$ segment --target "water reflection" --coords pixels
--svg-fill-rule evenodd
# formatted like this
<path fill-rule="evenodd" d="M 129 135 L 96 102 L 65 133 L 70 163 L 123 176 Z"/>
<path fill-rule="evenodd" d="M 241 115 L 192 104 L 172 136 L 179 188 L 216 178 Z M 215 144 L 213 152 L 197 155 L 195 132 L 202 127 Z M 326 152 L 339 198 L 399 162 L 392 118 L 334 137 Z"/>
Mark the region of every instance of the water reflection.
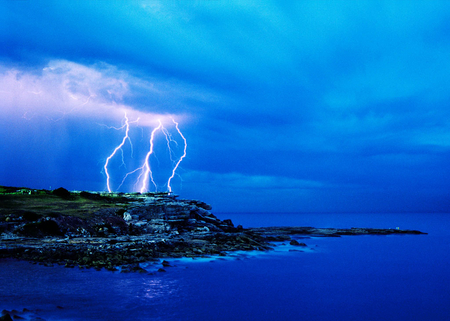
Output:
<path fill-rule="evenodd" d="M 178 296 L 179 292 L 178 282 L 174 280 L 168 280 L 165 278 L 157 277 L 159 278 L 148 279 L 143 282 L 143 297 L 146 299 L 155 299 L 163 297 L 169 297 L 173 298 Z"/>

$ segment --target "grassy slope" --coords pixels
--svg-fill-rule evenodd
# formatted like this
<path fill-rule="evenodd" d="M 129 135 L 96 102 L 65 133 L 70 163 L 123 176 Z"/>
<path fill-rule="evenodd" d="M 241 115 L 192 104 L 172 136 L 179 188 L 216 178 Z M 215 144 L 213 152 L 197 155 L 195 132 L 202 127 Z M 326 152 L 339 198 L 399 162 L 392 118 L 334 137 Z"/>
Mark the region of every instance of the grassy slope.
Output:
<path fill-rule="evenodd" d="M 97 211 L 102 208 L 115 208 L 126 205 L 122 203 L 129 201 L 123 197 L 102 196 L 94 195 L 97 197 L 89 198 L 83 197 L 75 193 L 71 193 L 70 197 L 65 198 L 54 195 L 49 191 L 37 191 L 41 193 L 31 195 L 14 193 L 17 188 L 12 188 L 0 186 L 0 195 L 0 220 L 4 220 L 6 216 L 20 216 L 27 212 L 36 214 L 39 216 L 50 216 L 55 213 L 83 218 L 90 218 Z"/>

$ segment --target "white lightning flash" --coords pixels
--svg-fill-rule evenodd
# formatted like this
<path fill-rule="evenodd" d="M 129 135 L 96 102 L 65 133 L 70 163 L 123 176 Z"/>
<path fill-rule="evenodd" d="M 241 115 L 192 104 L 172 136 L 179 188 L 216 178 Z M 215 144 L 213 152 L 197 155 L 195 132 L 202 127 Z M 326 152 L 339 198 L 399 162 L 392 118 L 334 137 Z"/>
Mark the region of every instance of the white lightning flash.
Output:
<path fill-rule="evenodd" d="M 161 122 L 159 119 L 159 125 L 152 131 L 150 141 L 150 149 L 148 153 L 146 155 L 144 163 L 142 167 L 141 166 L 142 172 L 140 176 L 139 174 L 138 182 L 140 178 L 143 175 L 143 179 L 142 184 L 140 190 L 141 193 L 144 193 L 148 191 L 147 187 L 150 179 L 151 181 L 155 187 L 156 191 L 157 189 L 157 184 L 154 182 L 153 177 L 153 173 L 152 173 L 149 161 L 150 156 L 153 152 L 154 148 L 154 139 L 156 131 L 157 131 L 163 127 Z"/>
<path fill-rule="evenodd" d="M 156 136 L 160 130 L 165 137 L 167 148 L 169 155 L 171 167 L 171 174 L 166 183 L 168 193 L 172 193 L 171 181 L 172 181 L 181 162 L 186 157 L 187 143 L 186 139 L 178 127 L 179 124 L 172 118 L 172 121 L 178 134 L 182 139 L 184 143 L 184 147 L 182 156 L 178 158 L 175 157 L 175 153 L 171 146 L 173 144 L 179 147 L 179 143 L 174 138 L 167 128 L 165 128 L 161 120 L 158 120 L 159 125 L 151 131 L 149 142 L 150 145 L 141 166 L 127 173 L 123 178 L 117 190 L 121 188 L 127 178 L 135 173 L 139 173 L 133 189 L 142 193 L 150 192 L 149 185 L 153 185 L 155 191 L 158 192 L 158 186 L 153 176 L 153 172 L 151 166 L 151 156 L 156 157 L 155 152 Z M 104 170 L 107 177 L 107 187 L 109 192 L 112 192 L 110 180 L 110 175 L 108 171 L 108 166 L 110 161 L 120 149 L 122 153 L 122 165 L 125 166 L 125 162 L 122 148 L 126 142 L 128 140 L 132 148 L 131 139 L 129 133 L 129 126 L 130 122 L 126 114 L 124 118 L 125 123 L 122 127 L 113 129 L 121 129 L 125 128 L 125 135 L 122 140 L 121 144 L 118 145 L 107 159 L 104 166 Z"/>
<path fill-rule="evenodd" d="M 172 174 L 168 180 L 167 186 L 168 188 L 168 192 L 171 193 L 172 191 L 171 184 L 170 186 L 171 181 L 174 177 L 177 169 L 183 159 L 186 155 L 187 145 L 187 141 L 184 136 L 179 129 L 178 124 L 172 117 L 172 120 L 175 125 L 177 131 L 182 138 L 184 142 L 184 147 L 183 154 L 179 159 L 174 167 L 172 171 Z"/>
<path fill-rule="evenodd" d="M 109 162 L 120 149 L 122 152 L 122 164 L 124 164 L 123 153 L 122 148 L 126 142 L 128 140 L 131 146 L 132 146 L 132 144 L 129 136 L 130 122 L 127 116 L 126 112 L 125 111 L 124 120 L 125 121 L 124 125 L 118 128 L 114 128 L 119 130 L 125 128 L 125 134 L 122 140 L 122 141 L 113 151 L 107 158 L 103 168 L 104 168 L 104 171 L 107 178 L 107 186 L 108 192 L 112 192 L 111 186 L 110 183 L 110 175 L 108 171 L 108 168 Z M 137 122 L 138 120 L 134 121 L 132 122 Z"/>

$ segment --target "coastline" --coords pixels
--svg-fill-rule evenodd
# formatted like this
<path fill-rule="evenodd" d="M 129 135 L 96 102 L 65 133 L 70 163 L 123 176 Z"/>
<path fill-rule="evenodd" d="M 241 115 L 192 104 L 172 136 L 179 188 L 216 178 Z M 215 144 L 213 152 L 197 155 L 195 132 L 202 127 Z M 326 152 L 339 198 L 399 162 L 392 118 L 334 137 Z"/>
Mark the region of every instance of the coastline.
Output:
<path fill-rule="evenodd" d="M 212 206 L 200 201 L 180 199 L 176 196 L 167 193 L 127 194 L 118 194 L 87 192 L 70 192 L 62 188 L 52 191 L 10 188 L 0 196 L 2 205 L 0 209 L 0 258 L 13 258 L 30 261 L 49 266 L 56 264 L 72 267 L 90 267 L 101 269 L 116 270 L 119 266 L 123 272 L 146 272 L 138 264 L 167 258 L 202 257 L 214 255 L 225 256 L 234 251 L 269 251 L 275 246 L 273 242 L 282 241 L 303 248 L 306 243 L 300 243 L 292 237 L 336 237 L 347 235 L 427 234 L 415 230 L 356 228 L 345 229 L 302 227 L 280 227 L 244 228 L 240 225 L 235 227 L 231 220 L 220 220 L 211 213 Z"/>

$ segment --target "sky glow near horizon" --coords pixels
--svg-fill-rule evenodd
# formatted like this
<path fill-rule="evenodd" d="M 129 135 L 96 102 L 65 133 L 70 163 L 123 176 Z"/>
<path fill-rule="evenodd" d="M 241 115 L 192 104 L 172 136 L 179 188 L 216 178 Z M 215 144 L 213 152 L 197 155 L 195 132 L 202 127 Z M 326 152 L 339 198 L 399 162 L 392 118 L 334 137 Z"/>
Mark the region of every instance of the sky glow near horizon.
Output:
<path fill-rule="evenodd" d="M 117 170 L 114 185 L 118 186 L 124 173 L 140 166 L 149 148 L 149 135 L 161 119 L 176 134 L 171 118 L 176 119 L 189 147 L 172 183 L 173 192 L 187 198 L 197 198 L 212 204 L 214 211 L 289 212 L 450 212 L 450 59 L 450 4 L 445 1 L 292 1 L 175 1 L 64 1 L 50 2 L 28 1 L 4 1 L 0 3 L 0 165 L 0 185 L 93 190 L 106 190 L 105 160 L 123 139 L 124 131 L 114 129 L 122 126 L 125 112 L 130 121 L 140 120 L 129 127 L 134 146 L 125 143 L 123 153 L 127 160 L 123 166 L 120 155 L 112 159 Z M 171 173 L 164 135 L 159 136 L 161 149 L 153 165 L 162 186 Z M 182 156 L 183 141 L 177 136 L 176 158 Z M 122 190 L 132 189 L 132 180 Z"/>

